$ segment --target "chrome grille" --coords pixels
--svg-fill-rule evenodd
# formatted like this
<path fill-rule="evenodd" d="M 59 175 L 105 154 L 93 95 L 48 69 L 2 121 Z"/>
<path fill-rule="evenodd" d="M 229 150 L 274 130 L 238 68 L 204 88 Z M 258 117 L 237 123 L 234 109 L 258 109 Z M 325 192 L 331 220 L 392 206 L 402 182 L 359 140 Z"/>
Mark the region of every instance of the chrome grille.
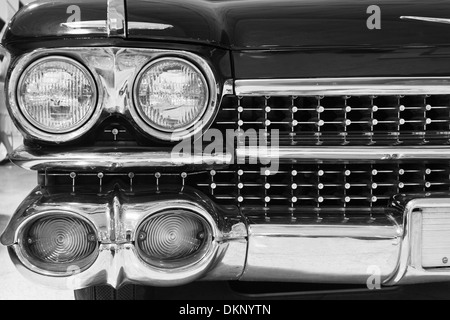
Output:
<path fill-rule="evenodd" d="M 450 95 L 412 95 L 402 96 L 321 96 L 247 97 L 227 96 L 224 100 L 216 123 L 216 127 L 223 130 L 230 129 L 246 129 L 266 130 L 277 129 L 280 133 L 280 145 L 291 146 L 401 146 L 424 145 L 447 145 L 450 141 Z"/>
<path fill-rule="evenodd" d="M 397 194 L 412 194 L 426 192 L 450 192 L 450 163 L 429 161 L 421 163 L 400 162 L 378 163 L 326 164 L 305 164 L 281 165 L 280 170 L 276 175 L 261 176 L 259 165 L 233 166 L 225 170 L 216 170 L 197 172 L 176 173 L 152 172 L 92 173 L 39 172 L 40 184 L 48 186 L 66 186 L 72 191 L 98 186 L 98 192 L 105 192 L 119 183 L 120 187 L 131 192 L 141 186 L 149 187 L 156 192 L 168 186 L 175 186 L 176 192 L 181 192 L 188 186 L 200 190 L 219 204 L 226 206 L 239 206 L 248 218 L 254 220 L 260 219 L 267 220 L 332 219 L 343 220 L 360 218 L 367 219 L 374 219 L 385 215 L 391 197 Z"/>
<path fill-rule="evenodd" d="M 231 171 L 214 171 L 209 173 L 209 183 L 197 183 L 197 187 L 204 192 L 211 195 L 220 203 L 235 203 L 241 207 L 246 216 L 252 219 L 289 218 L 293 219 L 312 218 L 318 219 L 327 218 L 347 219 L 354 218 L 375 218 L 386 213 L 391 197 L 397 194 L 412 194 L 426 192 L 448 192 L 450 188 L 450 170 L 449 163 L 423 163 L 389 163 L 377 164 L 363 163 L 341 164 L 306 164 L 282 165 L 278 174 L 269 176 L 261 176 L 259 166 L 243 166 Z"/>

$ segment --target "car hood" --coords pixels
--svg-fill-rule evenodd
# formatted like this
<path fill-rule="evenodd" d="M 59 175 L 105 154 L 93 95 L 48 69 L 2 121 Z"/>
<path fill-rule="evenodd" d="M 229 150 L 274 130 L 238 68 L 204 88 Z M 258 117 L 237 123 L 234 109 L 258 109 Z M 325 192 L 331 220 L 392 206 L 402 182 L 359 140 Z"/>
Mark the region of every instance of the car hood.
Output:
<path fill-rule="evenodd" d="M 450 26 L 445 18 L 450 18 L 450 0 L 380 0 L 375 2 L 380 10 L 380 29 L 368 29 L 368 20 L 373 13 L 369 7 L 375 3 L 370 0 L 179 0 L 127 0 L 128 36 L 133 39 L 195 42 L 229 48 L 232 52 L 235 79 L 280 78 L 356 77 L 449 76 L 450 59 Z M 433 22 L 401 18 L 406 16 L 444 19 Z"/>
<path fill-rule="evenodd" d="M 450 33 L 450 25 L 401 19 L 400 16 L 418 16 L 450 18 L 450 2 L 446 0 L 381 0 L 376 2 L 381 11 L 381 30 L 372 30 L 367 27 L 367 19 L 372 15 L 367 13 L 369 7 L 373 4 L 373 0 L 206 0 L 135 0 L 127 2 L 127 12 L 130 38 L 160 39 L 180 41 L 198 41 L 236 49 L 289 48 L 319 46 L 377 46 L 400 45 L 424 45 L 450 43 L 446 30 Z"/>
<path fill-rule="evenodd" d="M 366 24 L 369 17 L 368 8 L 373 4 L 372 0 L 151 0 L 127 0 L 126 5 L 127 41 L 155 43 L 197 44 L 231 50 L 235 79 L 248 78 L 330 77 L 393 76 L 448 76 L 450 61 L 450 26 L 445 19 L 450 17 L 450 0 L 377 0 L 381 18 L 380 29 L 369 29 Z M 108 14 L 108 0 L 74 0 L 69 3 L 64 0 L 41 0 L 22 9 L 10 23 L 2 42 L 8 48 L 14 49 L 18 44 L 49 39 L 54 39 L 58 42 L 73 39 L 93 39 L 100 38 L 114 44 L 123 45 L 115 39 L 108 40 L 106 25 Z M 80 7 L 81 25 L 67 23 L 72 14 L 68 6 Z M 440 18 L 444 20 L 429 21 L 402 19 L 405 15 L 427 18 Z"/>
<path fill-rule="evenodd" d="M 445 24 L 401 19 L 400 16 L 414 16 L 444 18 L 450 18 L 450 2 L 446 0 L 379 0 L 377 4 L 381 11 L 381 30 L 373 30 L 367 29 L 368 8 L 373 2 L 368 0 L 181 0 L 134 0 L 126 2 L 128 38 L 201 43 L 233 49 L 295 48 L 325 46 L 329 47 L 338 46 L 411 46 L 448 44 L 450 39 L 447 35 L 450 30 L 450 25 Z M 64 37 L 68 38 L 92 36 L 107 36 L 106 30 L 100 26 L 107 20 L 108 0 L 74 0 L 69 3 L 63 0 L 43 0 L 27 6 L 16 15 L 5 34 L 3 43 L 32 38 L 53 37 Z M 72 18 L 72 7 L 78 7 L 80 11 L 81 23 L 88 27 L 80 33 L 67 26 L 67 22 Z"/>

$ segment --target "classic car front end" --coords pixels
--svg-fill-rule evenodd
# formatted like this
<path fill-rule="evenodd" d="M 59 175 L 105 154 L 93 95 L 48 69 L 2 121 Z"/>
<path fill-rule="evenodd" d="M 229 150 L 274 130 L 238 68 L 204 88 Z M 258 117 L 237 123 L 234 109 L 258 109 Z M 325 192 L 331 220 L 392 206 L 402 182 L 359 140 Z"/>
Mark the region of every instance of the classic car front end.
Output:
<path fill-rule="evenodd" d="M 6 59 L 5 101 L 14 122 L 24 136 L 24 145 L 9 155 L 13 164 L 38 173 L 38 185 L 19 207 L 1 239 L 19 270 L 31 279 L 48 286 L 78 290 L 107 285 L 117 289 L 127 284 L 157 287 L 174 287 L 198 281 L 226 281 L 334 284 L 385 287 L 450 281 L 450 87 L 447 25 L 421 17 L 440 17 L 450 9 L 450 3 L 439 1 L 377 1 L 381 12 L 381 29 L 367 27 L 369 1 L 279 1 L 251 0 L 229 1 L 195 0 L 74 0 L 69 5 L 63 1 L 41 1 L 24 7 L 11 21 L 1 43 Z"/>

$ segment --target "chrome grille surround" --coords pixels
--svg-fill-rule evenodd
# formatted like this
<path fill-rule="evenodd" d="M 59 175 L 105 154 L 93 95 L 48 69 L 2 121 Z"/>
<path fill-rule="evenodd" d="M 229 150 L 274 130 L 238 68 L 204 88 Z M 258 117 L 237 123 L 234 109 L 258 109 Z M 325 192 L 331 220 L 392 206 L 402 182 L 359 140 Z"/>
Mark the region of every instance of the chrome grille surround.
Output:
<path fill-rule="evenodd" d="M 423 145 L 445 145 L 450 143 L 450 78 L 380 78 L 376 79 L 358 78 L 338 79 L 258 80 L 239 80 L 235 82 L 236 96 L 224 100 L 217 124 L 221 128 L 243 129 L 280 129 L 280 145 L 291 146 L 400 146 Z"/>

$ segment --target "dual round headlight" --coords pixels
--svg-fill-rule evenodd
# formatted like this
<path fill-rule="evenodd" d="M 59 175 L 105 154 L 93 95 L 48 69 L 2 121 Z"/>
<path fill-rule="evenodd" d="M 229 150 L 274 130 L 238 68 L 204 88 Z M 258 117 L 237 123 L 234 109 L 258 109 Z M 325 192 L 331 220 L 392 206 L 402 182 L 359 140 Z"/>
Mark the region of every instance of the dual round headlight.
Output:
<path fill-rule="evenodd" d="M 85 124 L 95 110 L 97 102 L 97 89 L 93 78 L 86 68 L 77 62 L 71 59 L 63 57 L 52 57 L 39 60 L 28 67 L 25 71 L 20 79 L 17 92 L 19 104 L 23 113 L 28 121 L 38 129 L 48 133 L 63 134 L 75 130 Z"/>
<path fill-rule="evenodd" d="M 202 128 L 209 123 L 215 113 L 207 110 L 215 107 L 213 96 L 215 88 L 212 72 L 208 69 L 208 77 L 194 64 L 184 59 L 175 57 L 165 57 L 149 62 L 136 77 L 133 89 L 134 107 L 131 113 L 140 127 L 151 135 L 159 139 L 169 141 L 177 141 L 196 133 L 196 128 Z M 99 116 L 97 105 L 99 96 L 96 82 L 88 69 L 74 59 L 60 56 L 53 56 L 37 60 L 25 69 L 19 80 L 17 88 L 17 100 L 21 113 L 34 129 L 45 134 L 46 140 L 51 140 L 52 135 L 69 135 L 83 127 L 95 114 Z"/>
<path fill-rule="evenodd" d="M 158 130 L 165 132 L 174 132 L 188 129 L 199 121 L 205 112 L 209 102 L 209 93 L 208 84 L 205 78 L 198 68 L 192 64 L 179 58 L 163 58 L 149 64 L 139 75 L 135 88 L 135 102 L 140 116 L 151 126 Z"/>

